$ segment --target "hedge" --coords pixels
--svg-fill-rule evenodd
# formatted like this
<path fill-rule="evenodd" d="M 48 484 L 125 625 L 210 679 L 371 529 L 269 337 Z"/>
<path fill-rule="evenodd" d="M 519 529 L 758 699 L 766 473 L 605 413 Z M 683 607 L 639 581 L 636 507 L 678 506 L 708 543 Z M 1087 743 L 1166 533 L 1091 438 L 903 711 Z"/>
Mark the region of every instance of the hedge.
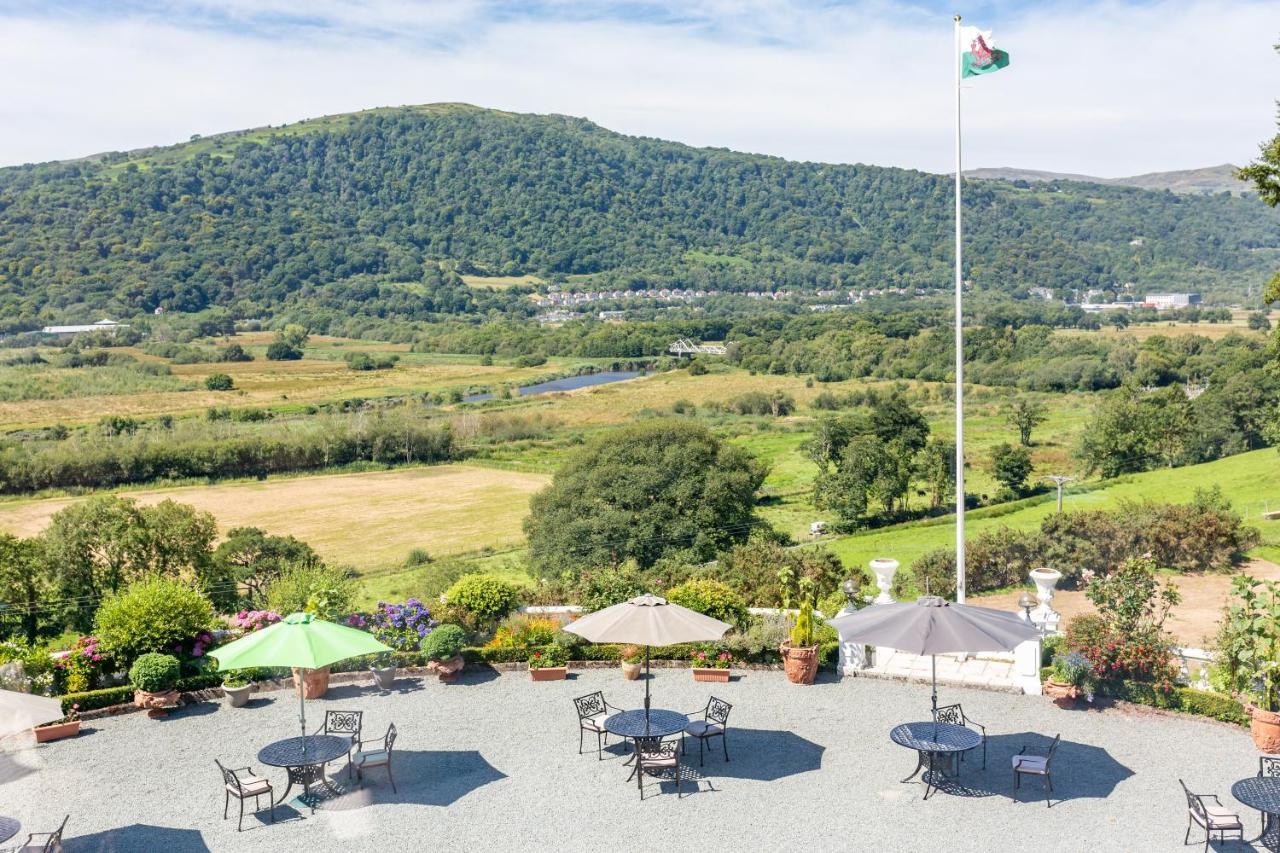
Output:
<path fill-rule="evenodd" d="M 1248 713 L 1240 702 L 1228 696 L 1188 687 L 1176 687 L 1170 692 L 1159 691 L 1151 684 L 1132 681 L 1100 684 L 1097 692 L 1108 697 L 1159 708 L 1181 711 L 1243 726 L 1249 723 Z"/>
<path fill-rule="evenodd" d="M 66 694 L 60 697 L 64 714 L 70 713 L 72 706 L 79 704 L 78 712 L 86 712 L 123 704 L 132 703 L 135 689 L 132 685 L 122 685 L 116 687 Z M 181 692 L 191 692 L 221 686 L 221 676 L 214 674 L 206 674 L 181 679 L 174 688 Z"/>

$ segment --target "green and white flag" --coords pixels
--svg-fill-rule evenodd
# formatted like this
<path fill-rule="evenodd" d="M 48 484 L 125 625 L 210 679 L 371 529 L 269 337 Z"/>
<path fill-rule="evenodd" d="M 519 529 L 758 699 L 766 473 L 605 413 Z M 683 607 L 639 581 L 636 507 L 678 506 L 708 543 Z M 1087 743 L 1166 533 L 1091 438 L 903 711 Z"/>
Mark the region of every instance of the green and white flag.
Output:
<path fill-rule="evenodd" d="M 960 29 L 960 39 L 962 55 L 962 76 L 966 78 L 994 72 L 1009 65 L 1009 56 L 1006 52 L 995 48 L 990 31 L 982 31 L 974 27 L 965 26 Z"/>

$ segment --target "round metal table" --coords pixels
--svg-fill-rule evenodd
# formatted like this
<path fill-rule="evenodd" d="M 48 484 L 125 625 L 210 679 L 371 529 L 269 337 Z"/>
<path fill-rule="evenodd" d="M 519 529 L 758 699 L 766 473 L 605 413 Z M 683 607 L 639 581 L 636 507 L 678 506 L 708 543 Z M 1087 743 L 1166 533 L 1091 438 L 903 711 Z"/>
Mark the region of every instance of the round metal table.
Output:
<path fill-rule="evenodd" d="M 21 825 L 17 819 L 0 816 L 0 843 L 8 840 L 18 833 Z"/>
<path fill-rule="evenodd" d="M 1261 839 L 1268 849 L 1275 850 L 1280 849 L 1280 839 L 1276 832 L 1276 819 L 1280 814 L 1280 778 L 1252 776 L 1238 781 L 1232 785 L 1231 793 L 1234 798 L 1243 804 L 1261 812 L 1265 818 Z"/>
<path fill-rule="evenodd" d="M 976 732 L 964 726 L 948 723 L 926 721 L 900 724 L 890 731 L 890 738 L 895 744 L 917 751 L 917 767 L 902 782 L 908 782 L 923 770 L 926 783 L 925 800 L 938 789 L 936 773 L 940 772 L 945 777 L 945 766 L 957 755 L 975 748 L 981 744 L 981 736 Z"/>
<path fill-rule="evenodd" d="M 310 735 L 305 737 L 297 737 L 275 742 L 263 748 L 258 754 L 258 759 L 261 764 L 287 769 L 288 784 L 276 804 L 283 803 L 295 783 L 302 785 L 304 790 L 301 800 L 309 805 L 314 814 L 316 800 L 311 791 L 312 784 L 320 784 L 333 796 L 341 793 L 326 777 L 324 768 L 327 763 L 348 754 L 353 744 L 351 738 L 331 735 Z"/>
<path fill-rule="evenodd" d="M 639 749 L 638 740 L 646 738 L 661 738 L 683 732 L 689 723 L 689 717 L 679 712 L 662 709 L 652 709 L 646 714 L 644 708 L 620 712 L 609 717 L 604 722 L 604 729 L 614 735 L 632 740 L 637 753 Z M 634 767 L 626 782 L 635 777 Z M 635 761 L 635 752 L 633 754 L 627 765 Z"/>

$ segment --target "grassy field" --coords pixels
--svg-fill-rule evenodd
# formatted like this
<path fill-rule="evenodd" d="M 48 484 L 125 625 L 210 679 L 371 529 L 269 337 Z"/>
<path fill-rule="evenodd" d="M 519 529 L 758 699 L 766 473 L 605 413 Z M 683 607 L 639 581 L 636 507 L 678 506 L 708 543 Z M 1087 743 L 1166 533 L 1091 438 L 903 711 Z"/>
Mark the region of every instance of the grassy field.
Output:
<path fill-rule="evenodd" d="M 462 280 L 468 287 L 491 289 L 504 289 L 517 286 L 536 286 L 546 283 L 540 278 L 533 275 L 511 276 L 496 276 L 462 275 Z"/>
<path fill-rule="evenodd" d="M 217 519 L 221 533 L 236 526 L 257 526 L 275 534 L 291 534 L 313 546 L 326 560 L 354 566 L 363 571 L 377 571 L 401 564 L 412 548 L 424 548 L 434 557 L 512 546 L 522 542 L 521 522 L 527 513 L 529 497 L 548 482 L 543 475 L 450 465 L 367 473 L 311 476 L 202 486 L 130 491 L 123 493 L 144 503 L 155 503 L 168 498 L 211 512 Z M 0 529 L 22 536 L 34 535 L 45 527 L 51 515 L 79 498 L 0 501 Z"/>

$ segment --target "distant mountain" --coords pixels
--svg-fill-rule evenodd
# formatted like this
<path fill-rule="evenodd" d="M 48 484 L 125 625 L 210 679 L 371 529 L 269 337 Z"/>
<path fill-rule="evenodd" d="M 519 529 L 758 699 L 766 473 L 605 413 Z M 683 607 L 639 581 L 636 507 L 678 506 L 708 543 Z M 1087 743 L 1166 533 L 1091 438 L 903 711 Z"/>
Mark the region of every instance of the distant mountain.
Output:
<path fill-rule="evenodd" d="M 528 312 L 529 301 L 507 291 L 468 289 L 455 274 L 590 276 L 593 284 L 612 288 L 677 286 L 726 291 L 867 288 L 947 288 L 951 282 L 952 192 L 949 176 L 874 166 L 807 163 L 617 134 L 581 118 L 500 112 L 459 104 L 380 109 L 199 138 L 181 144 L 79 160 L 0 169 L 0 328 L 29 328 L 51 322 L 130 316 L 158 309 L 188 312 L 221 305 L 246 318 L 289 314 L 322 326 L 326 317 L 376 316 L 391 319 Z M 1235 292 L 1261 284 L 1280 258 L 1280 214 L 1253 198 L 1179 195 L 1105 184 L 1062 183 L 1049 191 L 1040 185 L 977 180 L 965 196 L 968 273 L 979 288 L 1022 295 L 1028 287 L 1091 288 L 1132 281 L 1140 287 Z"/>
<path fill-rule="evenodd" d="M 1152 190 L 1170 190 L 1177 193 L 1204 194 L 1227 192 L 1238 194 L 1251 190 L 1249 184 L 1236 178 L 1235 173 L 1237 167 L 1231 164 L 1224 164 L 1205 168 L 1150 173 L 1128 177 L 1106 178 L 1078 174 L 1013 168 L 982 168 L 965 171 L 967 177 L 1013 181 L 1067 181 L 1137 187 Z"/>

